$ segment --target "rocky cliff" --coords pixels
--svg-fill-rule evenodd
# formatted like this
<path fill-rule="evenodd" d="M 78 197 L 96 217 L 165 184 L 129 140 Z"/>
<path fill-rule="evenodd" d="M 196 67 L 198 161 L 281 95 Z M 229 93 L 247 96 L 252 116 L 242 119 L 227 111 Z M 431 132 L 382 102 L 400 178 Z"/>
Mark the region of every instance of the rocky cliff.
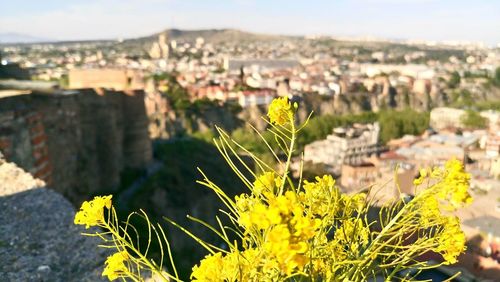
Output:
<path fill-rule="evenodd" d="M 0 99 L 0 151 L 4 153 L 7 160 L 11 161 L 45 181 L 55 190 L 62 194 L 77 205 L 82 201 L 94 194 L 114 191 L 120 183 L 120 173 L 127 167 L 142 168 L 152 160 L 152 150 L 147 130 L 148 120 L 145 112 L 143 91 L 126 92 L 108 91 L 99 91 L 88 89 L 59 93 L 48 93 L 34 92 L 28 95 L 9 97 Z"/>
<path fill-rule="evenodd" d="M 0 281 L 105 281 L 101 275 L 106 254 L 103 250 L 96 247 L 99 242 L 94 238 L 84 237 L 79 234 L 86 229 L 73 224 L 74 209 L 70 202 L 60 194 L 52 190 L 44 188 L 45 183 L 33 177 L 12 163 L 8 163 L 0 157 L 0 207 L 1 211 L 0 222 Z"/>
<path fill-rule="evenodd" d="M 328 115 L 358 114 L 362 112 L 371 111 L 377 112 L 384 109 L 392 109 L 401 110 L 407 107 L 417 110 L 429 110 L 431 105 L 438 106 L 444 105 L 443 93 L 434 93 L 430 96 L 425 94 L 411 93 L 405 93 L 405 89 L 397 89 L 388 86 L 383 92 L 355 92 L 330 96 L 324 96 L 313 93 L 305 94 L 301 97 L 294 97 L 294 101 L 297 101 L 300 105 L 298 113 L 298 118 L 300 122 L 304 121 L 313 110 L 315 116 Z M 264 130 L 268 124 L 261 118 L 267 114 L 267 106 L 250 106 L 240 109 L 234 105 L 219 106 L 214 103 L 209 106 L 201 107 L 195 111 L 188 110 L 181 112 L 176 112 L 167 100 L 166 103 L 165 117 L 162 121 L 165 125 L 165 137 L 173 137 L 182 132 L 192 133 L 198 131 L 203 132 L 213 128 L 217 124 L 230 132 L 248 122 L 260 130 Z M 157 132 L 155 135 L 160 136 Z"/>

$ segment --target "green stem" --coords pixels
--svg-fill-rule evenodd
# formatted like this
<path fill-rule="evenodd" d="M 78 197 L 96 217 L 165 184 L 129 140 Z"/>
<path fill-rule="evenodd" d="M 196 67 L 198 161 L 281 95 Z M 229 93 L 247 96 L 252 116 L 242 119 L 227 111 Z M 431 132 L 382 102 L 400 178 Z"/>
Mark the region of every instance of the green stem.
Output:
<path fill-rule="evenodd" d="M 153 264 L 129 242 L 122 237 L 115 229 L 106 222 L 104 222 L 104 224 L 105 228 L 109 230 L 113 236 L 123 243 L 125 245 L 130 249 L 139 257 L 140 261 L 144 264 L 154 273 L 159 275 L 165 281 L 170 281 L 170 279 L 173 279 L 177 281 L 181 281 L 176 278 L 170 275 L 167 276 L 169 277 L 164 276 L 163 272 L 159 269 Z"/>
<path fill-rule="evenodd" d="M 292 133 L 287 160 L 285 165 L 285 169 L 283 174 L 281 186 L 279 191 L 279 195 L 282 195 L 286 181 L 289 171 L 292 155 L 293 150 L 295 145 L 296 134 L 295 125 L 295 120 L 292 118 L 291 122 L 290 120 L 291 126 L 291 133 Z"/>

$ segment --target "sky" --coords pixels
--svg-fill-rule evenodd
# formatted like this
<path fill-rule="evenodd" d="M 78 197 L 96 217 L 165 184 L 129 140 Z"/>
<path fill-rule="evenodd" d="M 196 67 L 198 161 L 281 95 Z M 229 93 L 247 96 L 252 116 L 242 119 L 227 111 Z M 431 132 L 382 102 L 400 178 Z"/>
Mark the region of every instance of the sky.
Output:
<path fill-rule="evenodd" d="M 17 33 L 54 40 L 108 39 L 127 38 L 149 35 L 167 28 L 192 29 L 223 28 L 232 28 L 261 33 L 296 35 L 322 35 L 426 40 L 446 41 L 450 40 L 483 42 L 489 45 L 500 44 L 500 0 L 494 0 L 303 0 L 55 0 L 0 0 L 0 33 Z"/>

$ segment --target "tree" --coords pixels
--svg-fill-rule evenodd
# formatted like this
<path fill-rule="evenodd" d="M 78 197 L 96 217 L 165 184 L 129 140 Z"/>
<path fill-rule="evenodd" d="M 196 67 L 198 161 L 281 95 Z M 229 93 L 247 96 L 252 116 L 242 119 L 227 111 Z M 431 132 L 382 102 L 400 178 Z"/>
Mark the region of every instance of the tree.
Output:
<path fill-rule="evenodd" d="M 498 87 L 500 87 L 500 67 L 497 67 L 495 73 L 494 77 L 493 78 L 493 84 Z"/>
<path fill-rule="evenodd" d="M 448 82 L 448 87 L 453 88 L 457 88 L 455 87 L 459 86 L 461 79 L 459 73 L 457 71 L 453 71 L 455 72 L 452 72 L 450 80 Z"/>
<path fill-rule="evenodd" d="M 487 119 L 481 116 L 477 111 L 469 110 L 463 115 L 462 114 L 461 120 L 462 124 L 467 128 L 486 128 L 487 126 Z"/>

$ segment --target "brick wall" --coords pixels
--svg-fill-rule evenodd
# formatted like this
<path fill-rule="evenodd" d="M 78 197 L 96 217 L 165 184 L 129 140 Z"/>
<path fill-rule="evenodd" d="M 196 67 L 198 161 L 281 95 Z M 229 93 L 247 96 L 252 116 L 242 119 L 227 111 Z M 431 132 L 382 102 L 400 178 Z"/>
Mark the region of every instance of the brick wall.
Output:
<path fill-rule="evenodd" d="M 118 91 L 105 91 L 99 94 L 91 89 L 81 89 L 76 94 L 66 95 L 35 93 L 27 95 L 9 97 L 0 99 L 0 150 L 7 160 L 15 163 L 35 176 L 46 181 L 49 187 L 61 193 L 77 205 L 82 201 L 93 195 L 112 192 L 120 185 L 120 173 L 127 167 L 143 168 L 152 160 L 152 150 L 147 128 L 148 119 L 145 111 L 143 91 L 135 91 L 126 93 Z"/>
<path fill-rule="evenodd" d="M 43 119 L 41 114 L 35 111 L 28 114 L 26 118 L 30 134 L 30 138 L 32 154 L 34 162 L 34 166 L 31 171 L 35 177 L 44 180 L 48 185 L 52 185 L 52 167 L 49 155 L 48 145 L 48 141 L 47 137 L 43 123 Z"/>
<path fill-rule="evenodd" d="M 6 159 L 17 163 L 36 177 L 41 179 L 51 184 L 52 168 L 49 158 L 49 153 L 47 143 L 47 137 L 45 133 L 41 116 L 38 111 L 24 107 L 16 107 L 12 102 L 16 100 L 12 100 L 6 104 L 12 105 L 12 110 L 8 110 L 0 111 L 0 150 Z"/>

